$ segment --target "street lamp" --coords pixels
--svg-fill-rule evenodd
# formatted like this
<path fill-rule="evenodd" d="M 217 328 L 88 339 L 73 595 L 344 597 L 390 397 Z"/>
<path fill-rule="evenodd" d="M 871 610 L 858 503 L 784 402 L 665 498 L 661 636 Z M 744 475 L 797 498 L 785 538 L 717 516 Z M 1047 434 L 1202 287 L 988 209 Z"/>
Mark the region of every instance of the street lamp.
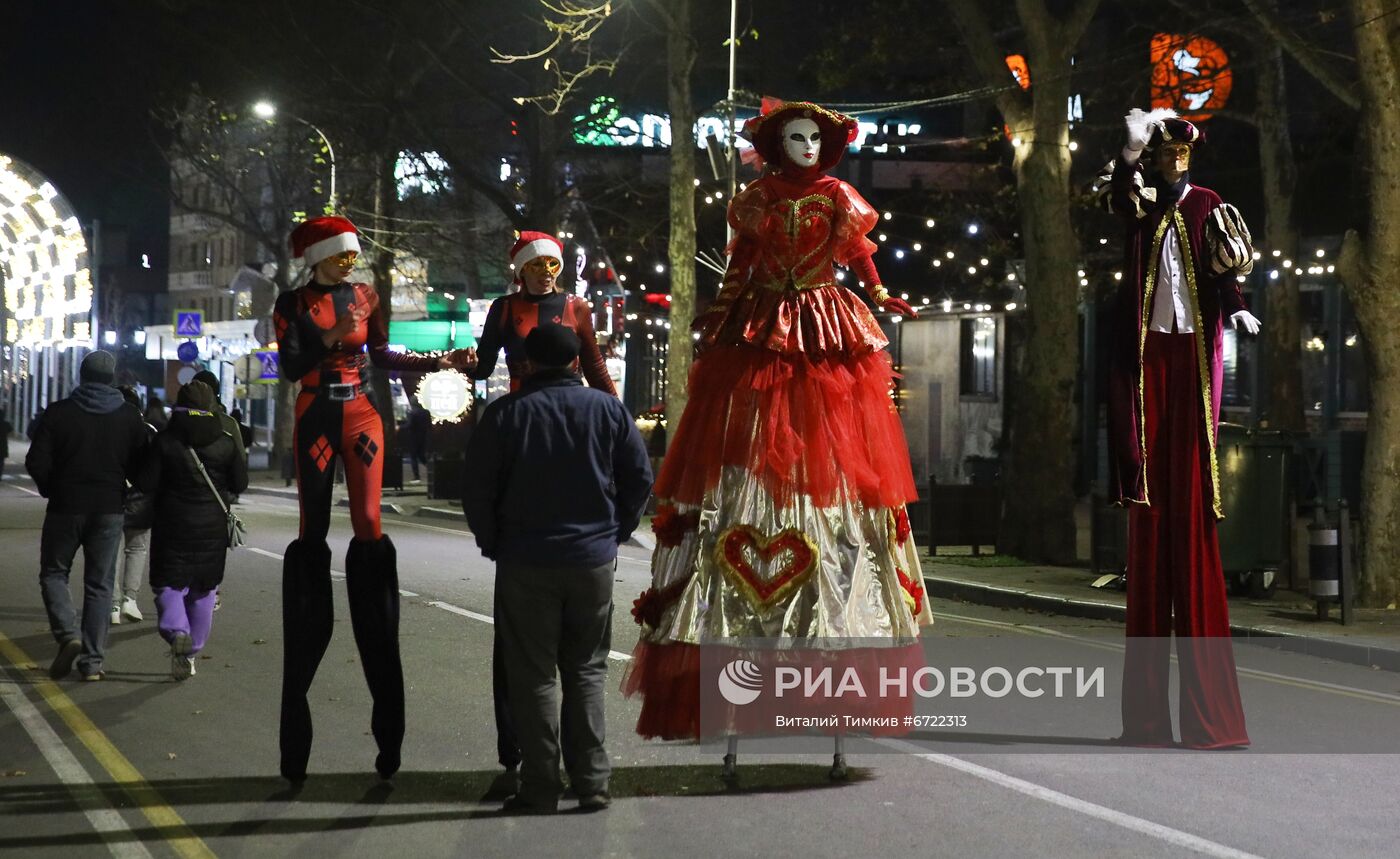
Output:
<path fill-rule="evenodd" d="M 327 135 L 318 127 L 312 123 L 296 115 L 287 114 L 288 117 L 304 125 L 317 133 L 326 147 L 329 156 L 330 168 L 330 182 L 328 208 L 333 211 L 336 203 L 336 163 L 334 149 Z M 261 100 L 252 106 L 253 113 L 260 118 L 267 120 L 271 120 L 275 118 L 278 112 L 276 106 L 269 101 Z"/>

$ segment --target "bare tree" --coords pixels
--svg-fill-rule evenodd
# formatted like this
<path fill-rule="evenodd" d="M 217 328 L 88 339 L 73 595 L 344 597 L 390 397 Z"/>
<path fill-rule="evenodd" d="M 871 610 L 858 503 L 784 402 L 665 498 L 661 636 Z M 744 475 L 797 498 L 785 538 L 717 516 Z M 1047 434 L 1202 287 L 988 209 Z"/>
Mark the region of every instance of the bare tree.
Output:
<path fill-rule="evenodd" d="M 1360 176 L 1365 185 L 1369 207 L 1368 218 L 1345 234 L 1338 268 L 1355 309 L 1368 360 L 1371 392 L 1362 493 L 1363 530 L 1362 557 L 1363 586 L 1370 602 L 1381 605 L 1393 604 L 1400 596 L 1400 437 L 1400 325 L 1400 290 L 1395 289 L 1395 273 L 1400 270 L 1400 16 L 1382 0 L 1350 0 L 1349 7 L 1355 43 L 1362 123 Z"/>
<path fill-rule="evenodd" d="M 667 87 L 672 131 L 669 174 L 670 217 L 668 247 L 671 297 L 666 370 L 666 416 L 672 427 L 679 421 L 688 399 L 688 379 L 693 357 L 694 343 L 690 329 L 695 310 L 696 287 L 695 142 L 693 131 L 696 113 L 691 90 L 691 74 L 696 61 L 697 49 L 691 30 L 691 0 L 651 0 L 651 5 L 664 20 L 667 40 Z"/>
<path fill-rule="evenodd" d="M 666 370 L 666 412 L 669 420 L 678 420 L 687 402 L 687 382 L 693 355 L 693 340 L 689 327 L 694 315 L 696 278 L 695 155 L 694 128 L 696 117 L 690 78 L 697 58 L 690 0 L 648 0 L 648 6 L 660 22 L 667 46 L 667 89 L 671 131 L 669 179 L 669 226 L 668 249 L 671 297 Z M 578 94 L 581 83 L 593 75 L 613 73 L 617 57 L 602 57 L 592 44 L 602 25 L 614 12 L 611 3 L 538 2 L 543 9 L 542 24 L 551 37 L 547 47 L 524 53 L 507 53 L 496 49 L 497 63 L 518 63 L 545 58 L 546 90 L 516 99 L 522 103 L 536 105 L 545 117 L 557 116 L 570 98 Z M 548 141 L 547 134 L 538 131 L 534 139 Z"/>
<path fill-rule="evenodd" d="M 944 0 L 980 79 L 991 91 L 1007 127 L 1018 141 L 1012 163 L 1017 190 L 1026 263 L 1026 331 L 1018 367 L 1009 368 L 1009 444 L 999 549 L 1028 559 L 1062 563 L 1076 560 L 1076 530 L 1073 515 L 1074 386 L 1078 367 L 1077 315 L 1079 242 L 1073 227 L 1068 114 L 1071 58 L 1100 0 L 1073 0 L 1062 15 L 1052 12 L 1045 0 L 1015 0 L 1015 14 L 1004 16 L 1020 22 L 1033 82 L 1027 91 L 1015 85 L 990 22 L 995 10 L 984 0 Z"/>
<path fill-rule="evenodd" d="M 277 293 L 291 288 L 292 262 L 286 239 L 291 225 L 318 204 L 320 197 L 316 160 L 323 154 L 321 139 L 308 129 L 291 123 L 272 123 L 244 116 L 195 91 L 181 108 L 161 112 L 159 118 L 170 133 L 170 143 L 162 149 L 168 161 L 172 202 L 177 213 L 200 216 L 253 239 L 265 260 L 272 262 L 271 289 L 257 289 L 251 294 L 252 318 L 268 319 Z M 271 460 L 275 465 L 291 446 L 293 423 L 293 386 L 284 381 L 279 381 Z"/>
<path fill-rule="evenodd" d="M 1257 25 L 1250 14 L 1278 15 L 1278 0 L 1244 0 L 1244 5 L 1254 11 L 1241 18 L 1237 0 L 1222 8 L 1203 0 L 1171 0 L 1173 5 L 1198 21 L 1207 21 L 1226 29 L 1251 51 L 1256 79 L 1255 103 L 1252 111 L 1229 110 L 1228 117 L 1243 121 L 1256 128 L 1262 196 L 1264 204 L 1263 247 L 1279 251 L 1283 259 L 1297 260 L 1300 240 L 1295 217 L 1296 168 L 1287 97 L 1287 82 L 1282 45 L 1274 39 L 1255 40 Z M 1302 371 L 1300 279 L 1292 266 L 1278 266 L 1278 280 L 1268 285 L 1265 326 L 1260 335 L 1266 372 L 1265 415 L 1272 429 L 1300 432 L 1305 429 L 1301 385 Z"/>
<path fill-rule="evenodd" d="M 1394 324 L 1400 309 L 1400 294 L 1392 282 L 1400 262 L 1400 14 L 1381 0 L 1347 0 L 1346 7 L 1355 64 L 1354 77 L 1338 69 L 1336 59 L 1290 28 L 1275 6 L 1266 0 L 1242 0 L 1262 29 L 1342 103 L 1359 110 L 1356 177 L 1365 205 L 1345 235 L 1337 269 L 1355 311 L 1366 354 L 1371 396 L 1362 484 L 1361 582 L 1364 597 L 1372 604 L 1390 605 L 1400 598 L 1400 449 L 1400 328 Z M 1330 23 L 1334 13 L 1322 10 L 1316 14 L 1320 23 Z"/>

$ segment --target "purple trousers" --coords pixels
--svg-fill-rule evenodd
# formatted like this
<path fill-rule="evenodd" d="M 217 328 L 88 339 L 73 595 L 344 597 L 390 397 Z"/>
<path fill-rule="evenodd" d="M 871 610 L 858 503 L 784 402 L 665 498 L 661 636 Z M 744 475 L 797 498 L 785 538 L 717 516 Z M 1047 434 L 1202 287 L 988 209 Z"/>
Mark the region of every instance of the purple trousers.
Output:
<path fill-rule="evenodd" d="M 193 647 L 192 653 L 201 652 L 207 640 L 211 629 L 217 589 L 203 591 L 186 588 L 155 588 L 155 595 L 159 633 L 168 643 L 178 634 L 183 633 L 191 636 Z"/>

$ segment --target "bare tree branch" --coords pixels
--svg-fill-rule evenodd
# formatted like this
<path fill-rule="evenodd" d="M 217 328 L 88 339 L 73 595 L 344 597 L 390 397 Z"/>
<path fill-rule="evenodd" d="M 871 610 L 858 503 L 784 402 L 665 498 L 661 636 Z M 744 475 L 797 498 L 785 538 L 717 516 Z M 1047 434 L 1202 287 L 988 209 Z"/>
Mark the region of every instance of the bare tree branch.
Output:
<path fill-rule="evenodd" d="M 1019 126 L 1029 122 L 1030 101 L 1023 91 L 1004 88 L 1011 73 L 1005 63 L 1005 57 L 996 40 L 979 0 L 944 0 L 962 37 L 974 65 L 986 86 L 997 88 L 996 100 L 999 108 L 1008 125 Z"/>
<path fill-rule="evenodd" d="M 1059 37 L 1062 43 L 1068 45 L 1077 44 L 1100 5 L 1100 0 L 1077 0 L 1067 16 L 1059 25 Z"/>
<path fill-rule="evenodd" d="M 1262 0 L 1240 0 L 1267 35 L 1277 41 L 1304 69 L 1343 103 L 1353 109 L 1359 109 L 1362 101 L 1356 82 L 1347 80 L 1321 59 L 1318 51 L 1279 20 L 1275 3 Z"/>
<path fill-rule="evenodd" d="M 492 47 L 493 63 L 509 65 L 544 58 L 544 69 L 553 76 L 554 82 L 549 92 L 518 97 L 514 100 L 520 104 L 532 104 L 551 116 L 559 112 L 565 102 L 585 79 L 599 73 L 612 74 L 616 69 L 616 58 L 598 60 L 594 58 L 591 40 L 600 27 L 611 17 L 614 11 L 611 2 L 584 4 L 563 0 L 556 5 L 545 0 L 537 0 L 547 13 L 540 21 L 552 38 L 545 48 L 521 54 L 507 53 Z M 581 54 L 582 62 L 576 65 L 561 61 L 561 55 L 567 53 Z"/>

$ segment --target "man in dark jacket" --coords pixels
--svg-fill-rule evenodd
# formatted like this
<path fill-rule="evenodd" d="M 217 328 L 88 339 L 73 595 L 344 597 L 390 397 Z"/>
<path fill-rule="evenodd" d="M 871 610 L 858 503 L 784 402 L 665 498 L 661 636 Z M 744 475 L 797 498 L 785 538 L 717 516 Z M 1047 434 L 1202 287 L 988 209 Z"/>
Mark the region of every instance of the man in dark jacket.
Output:
<path fill-rule="evenodd" d="M 60 649 L 49 671 L 54 680 L 69 674 L 76 659 L 80 673 L 87 680 L 101 680 L 105 645 L 110 619 L 111 595 L 123 524 L 123 502 L 128 476 L 132 474 L 147 443 L 147 432 L 139 414 L 128 406 L 114 385 L 115 357 L 101 349 L 86 355 L 80 367 L 80 384 L 68 398 L 50 404 L 36 432 L 25 465 L 48 504 L 41 538 L 40 585 L 52 632 Z M 84 552 L 84 599 L 80 630 L 69 587 L 71 564 L 80 546 Z"/>
<path fill-rule="evenodd" d="M 581 345 L 575 332 L 555 323 L 536 327 L 524 341 L 532 372 L 521 389 L 488 406 L 469 443 L 466 460 L 481 467 L 467 483 L 463 503 L 468 522 L 484 555 L 497 562 L 496 622 L 500 632 L 510 707 L 522 754 L 519 793 L 506 802 L 505 811 L 546 814 L 556 809 L 560 792 L 560 715 L 554 692 L 556 665 L 564 688 L 562 758 L 581 809 L 595 810 L 607 807 L 610 766 L 604 746 L 604 689 L 611 632 L 612 588 L 618 547 L 637 526 L 653 481 L 646 452 L 633 420 L 616 397 L 588 387 L 570 370 Z"/>

